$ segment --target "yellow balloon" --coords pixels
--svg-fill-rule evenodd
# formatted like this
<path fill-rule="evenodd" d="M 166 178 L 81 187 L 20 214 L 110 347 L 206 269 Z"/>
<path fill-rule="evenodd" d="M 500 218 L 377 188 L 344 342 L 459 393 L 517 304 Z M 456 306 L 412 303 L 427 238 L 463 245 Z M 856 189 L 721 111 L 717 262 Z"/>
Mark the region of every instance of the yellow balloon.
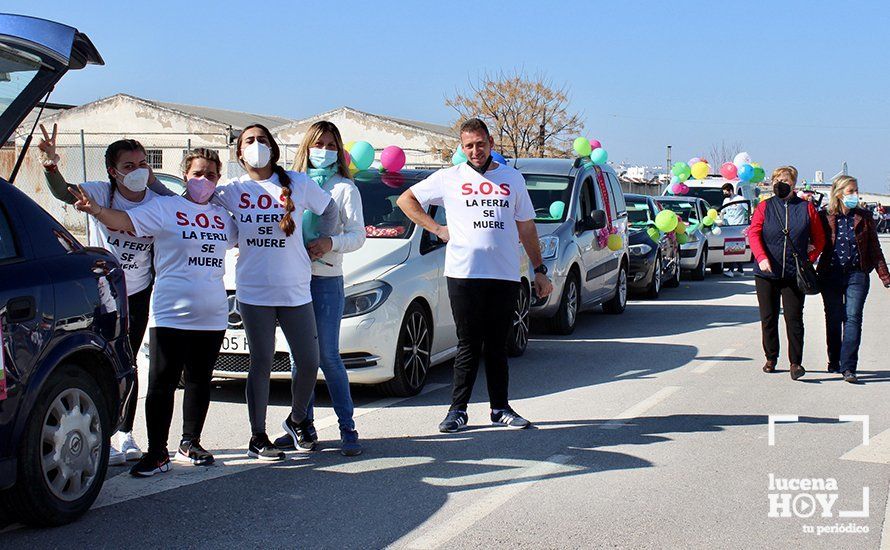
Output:
<path fill-rule="evenodd" d="M 752 161 L 751 166 L 755 168 L 761 167 L 762 166 L 758 163 L 753 163 Z"/>
<path fill-rule="evenodd" d="M 716 220 L 717 219 L 719 214 L 717 210 L 712 208 L 713 209 L 709 209 L 707 213 L 708 217 L 712 219 L 712 220 Z"/>
<path fill-rule="evenodd" d="M 355 143 L 355 141 L 350 141 L 344 144 L 344 146 L 347 152 L 351 151 L 352 147 Z"/>
<path fill-rule="evenodd" d="M 707 163 L 701 161 L 694 164 L 691 168 L 691 173 L 694 179 L 700 180 L 704 179 L 708 176 L 709 172 L 709 167 Z"/>
<path fill-rule="evenodd" d="M 617 234 L 609 235 L 607 242 L 607 247 L 612 251 L 617 251 L 623 249 L 623 240 L 621 236 Z"/>

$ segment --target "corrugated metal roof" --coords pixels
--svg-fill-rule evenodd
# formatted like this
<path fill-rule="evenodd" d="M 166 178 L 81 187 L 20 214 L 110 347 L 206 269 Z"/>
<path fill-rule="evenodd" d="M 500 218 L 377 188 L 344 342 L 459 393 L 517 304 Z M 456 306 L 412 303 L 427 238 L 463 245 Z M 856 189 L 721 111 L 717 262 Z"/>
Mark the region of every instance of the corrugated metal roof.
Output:
<path fill-rule="evenodd" d="M 194 116 L 232 126 L 236 131 L 254 123 L 259 123 L 271 129 L 293 121 L 293 119 L 282 117 L 206 107 L 166 102 L 144 99 L 146 102 L 190 114 Z"/>
<path fill-rule="evenodd" d="M 332 118 L 338 114 L 345 113 L 352 113 L 378 120 L 384 122 L 388 122 L 400 126 L 406 126 L 424 132 L 432 133 L 444 137 L 457 139 L 458 135 L 457 131 L 450 127 L 443 125 L 418 121 L 407 119 L 402 119 L 365 112 L 348 106 L 345 106 L 321 113 L 296 121 L 290 121 L 281 127 L 275 128 L 276 133 L 278 132 L 285 131 L 287 126 L 298 126 L 319 120 Z"/>

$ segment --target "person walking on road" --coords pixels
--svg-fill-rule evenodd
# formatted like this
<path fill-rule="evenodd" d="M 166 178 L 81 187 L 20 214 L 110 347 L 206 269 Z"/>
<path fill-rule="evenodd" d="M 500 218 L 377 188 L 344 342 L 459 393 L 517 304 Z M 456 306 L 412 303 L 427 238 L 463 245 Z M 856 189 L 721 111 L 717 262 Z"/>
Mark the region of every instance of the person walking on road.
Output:
<path fill-rule="evenodd" d="M 228 321 L 228 301 L 223 281 L 226 251 L 237 243 L 237 229 L 230 215 L 222 207 L 209 203 L 223 166 L 217 153 L 208 149 L 195 149 L 183 161 L 184 178 L 187 182 L 185 196 L 159 197 L 127 211 L 103 207 L 84 190 L 77 192 L 76 209 L 89 213 L 104 225 L 142 236 L 154 236 L 157 277 L 151 299 L 149 354 L 149 385 L 145 404 L 149 449 L 129 472 L 135 477 L 146 477 L 169 471 L 170 461 L 167 445 L 174 404 L 174 395 L 179 381 L 184 377 L 183 430 L 175 460 L 195 465 L 210 465 L 215 461 L 213 455 L 201 446 L 200 440 L 209 405 L 212 372 L 224 337 Z"/>
<path fill-rule="evenodd" d="M 467 408 L 478 371 L 480 361 L 484 355 L 492 423 L 515 428 L 526 428 L 531 424 L 511 408 L 508 399 L 508 369 L 506 343 L 520 282 L 518 240 L 524 247 L 535 271 L 535 289 L 540 298 L 549 295 L 553 288 L 541 255 L 534 219 L 534 210 L 522 175 L 514 168 L 494 162 L 491 155 L 493 140 L 485 123 L 475 117 L 463 123 L 460 129 L 461 146 L 469 161 L 436 172 L 407 190 L 399 197 L 397 204 L 411 220 L 447 243 L 444 271 L 458 338 L 458 349 L 454 364 L 452 399 L 450 410 L 439 426 L 441 432 L 451 433 L 466 427 L 468 422 Z M 438 225 L 426 210 L 429 205 L 445 208 L 447 226 Z"/>
<path fill-rule="evenodd" d="M 314 450 L 317 442 L 316 431 L 307 410 L 314 391 L 319 364 L 319 354 L 315 320 L 310 289 L 311 271 L 309 254 L 296 222 L 307 209 L 320 216 L 318 232 L 322 235 L 331 235 L 338 218 L 338 207 L 329 194 L 305 174 L 286 170 L 278 164 L 280 150 L 271 133 L 265 126 L 254 124 L 244 129 L 236 142 L 238 160 L 248 173 L 218 187 L 217 198 L 234 215 L 239 235 L 239 252 L 236 267 L 236 295 L 249 348 L 250 362 L 246 388 L 246 398 L 252 436 L 248 443 L 248 457 L 264 460 L 283 460 L 285 454 L 271 443 L 266 433 L 266 413 L 269 397 L 270 377 L 276 345 L 276 328 L 280 327 L 296 361 L 291 384 L 292 397 L 290 413 L 283 423 L 283 428 L 293 438 L 300 450 Z"/>
<path fill-rule="evenodd" d="M 727 207 L 723 209 L 722 216 L 723 224 L 738 226 L 747 224 L 748 220 L 748 212 L 747 205 L 738 201 L 743 201 L 741 186 L 736 192 L 733 183 L 726 182 L 722 187 L 724 199 L 722 205 Z M 736 271 L 740 275 L 744 274 L 742 262 L 728 262 L 724 275 L 730 278 L 734 277 Z"/>
<path fill-rule="evenodd" d="M 117 258 L 124 273 L 128 297 L 129 340 L 134 360 L 133 369 L 137 368 L 136 359 L 148 324 L 150 299 L 154 277 L 152 265 L 153 239 L 149 236 L 137 236 L 120 228 L 108 227 L 89 215 L 88 220 L 89 245 L 107 249 Z M 89 181 L 78 186 L 83 194 L 102 207 L 128 210 L 146 204 L 158 196 L 174 194 L 156 179 L 147 162 L 145 149 L 139 142 L 131 139 L 114 141 L 107 148 L 104 155 L 108 181 Z M 56 151 L 58 126 L 53 124 L 52 135 L 41 123 L 43 138 L 38 145 L 47 183 L 54 197 L 68 204 L 74 204 L 77 197 L 71 192 L 74 188 L 66 182 L 59 165 L 60 158 Z M 143 453 L 135 441 L 132 434 L 138 400 L 130 398 L 118 433 L 110 445 L 109 465 L 118 465 L 141 458 Z M 138 374 L 134 379 L 133 395 L 138 395 Z"/>
<path fill-rule="evenodd" d="M 825 309 L 828 359 L 828 373 L 842 373 L 845 381 L 854 383 L 858 382 L 856 375 L 865 300 L 869 290 L 869 274 L 875 269 L 885 287 L 890 288 L 890 274 L 878 238 L 875 222 L 868 211 L 860 207 L 857 179 L 843 174 L 833 181 L 828 207 L 821 214 L 829 244 L 818 265 L 818 270 L 822 283 L 822 295 Z"/>
<path fill-rule="evenodd" d="M 789 351 L 791 379 L 797 380 L 806 373 L 802 365 L 804 337 L 803 311 L 805 295 L 796 283 L 796 264 L 793 251 L 808 255 L 810 261 L 815 261 L 823 249 L 825 238 L 822 224 L 813 203 L 801 199 L 794 191 L 798 174 L 797 169 L 792 166 L 776 168 L 772 175 L 774 196 L 759 203 L 753 215 L 749 232 L 750 245 L 756 261 L 755 271 L 755 283 L 762 328 L 762 342 L 766 361 L 762 370 L 766 373 L 775 373 L 779 352 L 779 336 L 778 331 L 780 300 L 785 319 Z"/>
<path fill-rule="evenodd" d="M 312 260 L 310 289 L 317 330 L 321 369 L 339 422 L 341 441 L 340 452 L 345 456 L 356 456 L 362 453 L 353 417 L 354 406 L 350 391 L 348 375 L 340 354 L 339 344 L 340 326 L 345 304 L 343 272 L 343 255 L 361 248 L 366 238 L 360 192 L 350 178 L 343 142 L 338 128 L 330 121 L 319 121 L 309 127 L 297 152 L 294 170 L 306 173 L 319 186 L 331 195 L 338 208 L 337 223 L 332 235 L 319 238 L 316 228 L 320 218 L 310 211 L 304 212 L 302 228 L 304 242 L 309 243 L 309 255 Z M 275 446 L 284 449 L 293 448 L 294 443 L 290 433 L 275 439 Z M 314 420 L 313 408 L 310 402 L 307 415 L 310 421 Z"/>

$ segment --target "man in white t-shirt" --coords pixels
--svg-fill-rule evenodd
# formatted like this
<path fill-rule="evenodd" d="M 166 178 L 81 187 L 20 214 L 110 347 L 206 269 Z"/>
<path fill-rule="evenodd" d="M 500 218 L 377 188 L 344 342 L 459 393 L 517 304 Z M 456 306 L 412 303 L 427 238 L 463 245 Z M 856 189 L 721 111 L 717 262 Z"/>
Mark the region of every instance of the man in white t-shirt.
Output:
<path fill-rule="evenodd" d="M 535 270 L 535 288 L 540 298 L 549 295 L 552 289 L 540 251 L 532 204 L 522 175 L 511 167 L 493 162 L 491 155 L 493 140 L 484 122 L 478 119 L 469 119 L 460 128 L 461 146 L 469 161 L 440 170 L 405 191 L 397 202 L 402 211 L 417 224 L 447 242 L 445 266 L 449 296 L 458 336 L 458 350 L 454 366 L 452 403 L 446 418 L 438 427 L 441 432 L 452 433 L 466 427 L 468 419 L 466 411 L 481 360 L 484 354 L 492 423 L 517 428 L 526 428 L 531 424 L 509 407 L 506 344 L 520 281 L 520 262 L 518 242 L 522 243 Z M 445 207 L 447 226 L 440 225 L 426 212 L 429 205 Z"/>

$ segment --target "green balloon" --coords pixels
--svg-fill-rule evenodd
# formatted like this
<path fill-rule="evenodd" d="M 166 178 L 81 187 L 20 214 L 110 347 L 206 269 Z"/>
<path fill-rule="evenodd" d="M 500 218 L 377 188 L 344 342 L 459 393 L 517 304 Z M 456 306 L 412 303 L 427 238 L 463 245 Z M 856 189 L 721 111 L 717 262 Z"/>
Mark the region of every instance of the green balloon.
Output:
<path fill-rule="evenodd" d="M 600 148 L 596 148 L 591 152 L 590 157 L 592 162 L 599 165 L 605 164 L 608 158 L 608 155 L 605 149 Z"/>
<path fill-rule="evenodd" d="M 554 201 L 549 208 L 549 214 L 552 219 L 561 219 L 563 215 L 565 208 L 565 203 L 562 201 Z"/>
<path fill-rule="evenodd" d="M 657 243 L 660 239 L 661 235 L 661 233 L 658 229 L 654 227 L 651 227 L 647 229 L 647 233 L 651 240 Z"/>
<path fill-rule="evenodd" d="M 754 167 L 754 173 L 750 181 L 753 183 L 758 183 L 762 182 L 765 178 L 765 170 L 761 167 Z"/>
<path fill-rule="evenodd" d="M 676 234 L 676 237 L 678 244 L 682 245 L 687 244 L 688 240 L 688 238 L 687 234 Z"/>
<path fill-rule="evenodd" d="M 592 150 L 591 145 L 588 139 L 584 137 L 579 137 L 574 140 L 573 144 L 573 148 L 576 154 L 580 157 L 585 157 L 590 155 Z"/>
<path fill-rule="evenodd" d="M 714 221 L 715 220 L 711 218 L 706 216 L 701 222 L 704 226 L 709 227 L 713 225 Z"/>
<path fill-rule="evenodd" d="M 677 226 L 679 221 L 676 213 L 670 210 L 663 210 L 657 214 L 655 221 L 655 225 L 657 229 L 665 233 L 673 231 Z"/>

